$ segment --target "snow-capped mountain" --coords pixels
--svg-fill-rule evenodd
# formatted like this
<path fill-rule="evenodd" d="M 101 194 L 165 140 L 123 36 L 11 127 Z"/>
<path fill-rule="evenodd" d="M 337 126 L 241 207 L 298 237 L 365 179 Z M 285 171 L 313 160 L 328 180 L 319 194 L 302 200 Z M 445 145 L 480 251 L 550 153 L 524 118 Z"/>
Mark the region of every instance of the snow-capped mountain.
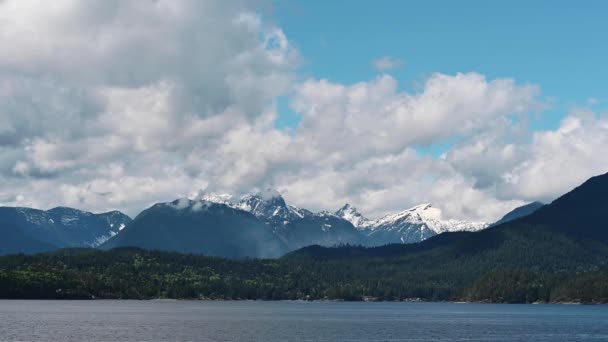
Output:
<path fill-rule="evenodd" d="M 266 189 L 255 193 L 242 196 L 240 199 L 234 200 L 235 197 L 227 194 L 202 193 L 195 199 L 194 203 L 203 203 L 207 206 L 211 204 L 219 204 L 251 214 L 261 222 L 271 229 L 276 239 L 282 243 L 286 252 L 309 245 L 317 244 L 325 246 L 331 246 L 341 244 L 365 244 L 364 238 L 351 223 L 328 212 L 321 212 L 315 213 L 308 210 L 287 204 L 279 192 L 273 189 Z"/>
<path fill-rule="evenodd" d="M 432 206 L 431 204 L 422 204 L 400 212 L 396 214 L 388 215 L 374 222 L 370 227 L 374 229 L 385 226 L 394 226 L 406 224 L 414 224 L 423 225 L 437 234 L 446 232 L 467 231 L 477 231 L 486 228 L 488 224 L 484 222 L 471 222 L 451 219 L 447 220 L 443 220 L 441 210 Z"/>
<path fill-rule="evenodd" d="M 136 247 L 153 250 L 161 250 L 231 258 L 256 257 L 278 257 L 285 253 L 285 247 L 274 235 L 270 227 L 250 213 L 236 208 L 232 205 L 213 202 L 200 198 L 195 200 L 181 199 L 165 203 L 158 203 L 140 213 L 131 223 L 118 234 L 103 244 L 100 248 L 107 249 L 119 247 Z"/>
<path fill-rule="evenodd" d="M 340 244 L 362 244 L 361 234 L 348 222 L 328 212 L 313 213 L 312 211 L 287 204 L 279 192 L 273 189 L 266 189 L 254 194 L 243 196 L 236 206 L 242 210 L 250 212 L 268 225 L 272 225 L 276 237 L 285 244 L 287 249 L 291 250 L 314 244 L 329 246 Z"/>
<path fill-rule="evenodd" d="M 335 213 L 323 212 L 314 213 L 308 210 L 287 204 L 279 192 L 272 189 L 265 190 L 244 196 L 239 199 L 227 194 L 216 194 L 208 193 L 199 195 L 198 199 L 207 203 L 221 204 L 250 213 L 270 227 L 275 235 L 289 250 L 313 244 L 330 245 L 345 243 L 373 246 L 391 243 L 412 243 L 419 242 L 438 234 L 446 232 L 463 231 L 476 231 L 488 227 L 488 223 L 456 220 L 447 220 L 442 218 L 441 210 L 433 207 L 429 204 L 422 204 L 409 209 L 374 220 L 370 220 L 363 215 L 353 206 L 346 204 Z"/>
<path fill-rule="evenodd" d="M 314 213 L 310 211 L 286 204 L 282 196 L 276 191 L 268 189 L 254 194 L 246 195 L 233 202 L 233 196 L 223 194 L 201 193 L 193 200 L 183 198 L 172 202 L 157 204 L 141 213 L 122 231 L 103 245 L 102 248 L 128 247 L 127 246 L 192 253 L 201 253 L 207 255 L 225 257 L 276 257 L 299 248 L 312 245 L 332 246 L 342 244 L 363 244 L 363 235 L 347 221 L 327 212 Z"/>
<path fill-rule="evenodd" d="M 5 230 L 6 241 L 24 240 L 22 249 L 3 248 L 8 251 L 36 251 L 67 247 L 97 247 L 101 245 L 105 248 L 128 246 L 230 257 L 275 257 L 302 247 L 313 245 L 331 246 L 343 244 L 375 246 L 393 243 L 416 243 L 443 232 L 458 231 L 474 231 L 486 228 L 488 224 L 443 219 L 440 210 L 427 204 L 421 205 L 374 220 L 368 219 L 354 207 L 347 204 L 334 213 L 324 211 L 314 212 L 288 204 L 277 190 L 268 189 L 240 197 L 225 194 L 201 193 L 193 200 L 184 198 L 170 202 L 157 204 L 142 212 L 132 223 L 129 217 L 117 211 L 100 214 L 95 214 L 70 208 L 60 207 L 46 211 L 27 208 L 0 208 L 0 228 Z"/>
<path fill-rule="evenodd" d="M 273 189 L 265 189 L 265 190 L 250 194 L 245 195 L 239 198 L 229 194 L 222 194 L 206 192 L 199 194 L 195 200 L 207 203 L 223 204 L 232 208 L 242 210 L 250 213 L 271 225 L 285 225 L 295 220 L 315 215 L 311 211 L 293 206 L 287 204 L 279 192 Z"/>
<path fill-rule="evenodd" d="M 278 191 L 271 189 L 264 190 L 265 191 L 243 196 L 240 201 L 234 207 L 253 213 L 256 217 L 275 224 L 286 225 L 293 221 L 307 217 L 313 216 L 314 214 L 308 210 L 289 205 L 288 206 Z"/>
<path fill-rule="evenodd" d="M 487 228 L 489 224 L 482 222 L 472 222 L 442 218 L 441 210 L 428 204 L 422 204 L 409 209 L 374 220 L 370 220 L 360 213 L 354 206 L 347 204 L 334 213 L 322 212 L 316 213 L 287 204 L 279 192 L 271 188 L 260 192 L 244 196 L 236 202 L 231 202 L 232 196 L 208 194 L 200 198 L 216 203 L 222 203 L 251 213 L 268 225 L 272 226 L 274 232 L 285 244 L 297 246 L 315 243 L 326 244 L 349 243 L 353 244 L 358 243 L 370 246 L 392 243 L 412 243 L 419 242 L 438 234 L 446 232 L 463 231 L 475 231 Z M 295 227 L 302 229 L 302 222 L 306 222 L 306 231 L 299 232 L 297 240 L 294 236 Z M 337 231 L 336 226 L 340 227 L 341 233 L 327 240 L 326 236 Z M 310 238 L 315 232 L 325 236 L 325 238 Z M 350 225 L 358 231 L 359 238 L 355 238 Z M 308 233 L 309 241 L 305 240 Z M 334 223 L 325 223 L 330 220 Z"/>
<path fill-rule="evenodd" d="M 234 196 L 227 194 L 221 194 L 206 192 L 202 192 L 194 199 L 197 200 L 213 203 L 223 204 L 231 206 L 233 206 L 232 200 Z"/>
<path fill-rule="evenodd" d="M 97 214 L 66 207 L 58 207 L 48 210 L 42 210 L 20 207 L 0 207 L 0 224 L 9 226 L 14 230 L 19 230 L 21 236 L 25 236 L 45 244 L 59 248 L 66 247 L 97 247 L 123 229 L 131 220 L 127 215 L 117 211 Z"/>
<path fill-rule="evenodd" d="M 347 203 L 336 212 L 335 215 L 350 222 L 355 227 L 359 229 L 365 229 L 374 222 L 370 220 L 365 217 L 358 211 L 356 207 L 354 207 Z"/>
<path fill-rule="evenodd" d="M 336 212 L 336 215 L 350 222 L 368 237 L 368 244 L 374 245 L 392 243 L 413 243 L 422 241 L 432 236 L 446 232 L 465 231 L 477 231 L 486 228 L 489 224 L 482 222 L 470 222 L 458 220 L 446 220 L 442 219 L 441 210 L 433 207 L 429 204 L 422 204 L 400 212 L 395 214 L 388 215 L 376 220 L 369 220 L 362 215 L 353 207 L 347 204 Z"/>

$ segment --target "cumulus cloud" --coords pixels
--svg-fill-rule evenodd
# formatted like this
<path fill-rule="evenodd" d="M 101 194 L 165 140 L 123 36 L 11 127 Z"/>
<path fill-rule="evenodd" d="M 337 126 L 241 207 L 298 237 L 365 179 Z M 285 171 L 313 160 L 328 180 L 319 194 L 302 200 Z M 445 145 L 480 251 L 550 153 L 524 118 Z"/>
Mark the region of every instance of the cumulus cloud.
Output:
<path fill-rule="evenodd" d="M 207 181 L 210 168 L 221 161 L 205 160 L 204 156 L 222 146 L 227 132 L 257 125 L 273 105 L 274 99 L 289 88 L 298 56 L 280 29 L 263 22 L 247 1 L 76 1 L 61 0 L 43 7 L 36 1 L 0 1 L 0 47 L 4 52 L 0 58 L 0 146 L 5 152 L 0 159 L 0 174 L 6 186 L 3 192 L 21 194 L 21 203 L 44 207 L 55 204 L 68 204 L 98 210 L 126 205 L 131 213 L 160 197 L 171 198 Z M 47 199 L 33 191 L 47 185 L 43 191 L 56 193 Z M 147 193 L 148 185 L 157 182 L 156 194 Z M 170 183 L 171 193 L 164 192 L 162 183 Z M 104 173 L 110 166 L 119 171 Z"/>
<path fill-rule="evenodd" d="M 394 57 L 388 56 L 384 56 L 373 60 L 371 63 L 374 69 L 378 71 L 383 72 L 398 68 L 403 64 L 401 60 L 393 58 Z"/>
<path fill-rule="evenodd" d="M 527 125 L 527 115 L 544 109 L 539 87 L 506 78 L 488 79 L 479 73 L 431 74 L 416 92 L 400 92 L 396 78 L 386 75 L 353 84 L 341 84 L 320 78 L 300 79 L 297 74 L 299 55 L 281 29 L 262 20 L 248 1 L 76 1 L 60 0 L 43 7 L 33 0 L 0 0 L 0 6 L 0 68 L 0 204 L 48 208 L 59 204 L 97 211 L 119 208 L 133 215 L 152 203 L 197 195 L 199 189 L 240 194 L 257 189 L 277 188 L 289 202 L 316 210 L 333 210 L 350 201 L 372 218 L 424 202 L 431 202 L 449 218 L 493 220 L 516 206 L 532 200 L 549 201 L 590 176 L 608 171 L 608 157 L 602 152 L 608 141 L 608 122 L 604 116 L 580 110 L 568 114 L 557 130 L 532 132 Z M 275 129 L 278 96 L 286 96 L 302 121 L 290 130 Z M 456 142 L 438 159 L 419 153 L 417 148 L 445 141 Z M 386 57 L 378 69 L 388 70 L 399 61 Z"/>
<path fill-rule="evenodd" d="M 474 180 L 474 187 L 491 193 L 496 199 L 503 200 L 518 199 L 526 202 L 535 201 L 549 202 L 595 175 L 606 173 L 608 169 L 608 156 L 601 152 L 608 140 L 608 121 L 605 116 L 586 110 L 574 110 L 565 116 L 557 130 L 531 131 L 521 122 L 515 124 L 507 122 L 484 133 L 469 137 L 444 155 L 443 159 L 450 164 L 462 175 Z"/>
<path fill-rule="evenodd" d="M 563 119 L 558 129 L 551 131 L 539 131 L 534 133 L 525 158 L 520 164 L 504 173 L 501 191 L 507 196 L 515 196 L 529 200 L 533 199 L 550 200 L 580 184 L 592 175 L 602 174 L 608 172 L 608 156 L 604 151 L 608 143 L 608 118 L 591 112 L 576 110 Z"/>
<path fill-rule="evenodd" d="M 319 151 L 335 151 L 333 159 L 363 158 L 380 153 L 398 153 L 408 146 L 425 145 L 458 134 L 471 134 L 510 114 L 525 113 L 537 106 L 538 87 L 528 85 L 519 86 L 509 79 L 486 80 L 485 76 L 475 73 L 453 75 L 435 74 L 427 79 L 421 92 L 412 94 L 397 91 L 397 80 L 386 74 L 374 80 L 347 86 L 331 83 L 325 80 L 309 80 L 297 87 L 293 103 L 293 109 L 304 114 L 302 122 L 298 128 L 300 135 L 307 145 L 317 145 Z"/>

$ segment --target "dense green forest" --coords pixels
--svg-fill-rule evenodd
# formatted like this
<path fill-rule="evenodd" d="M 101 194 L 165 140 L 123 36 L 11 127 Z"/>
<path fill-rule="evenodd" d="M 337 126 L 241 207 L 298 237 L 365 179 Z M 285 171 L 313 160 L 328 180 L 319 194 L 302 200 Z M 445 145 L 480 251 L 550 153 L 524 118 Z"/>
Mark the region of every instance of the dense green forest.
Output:
<path fill-rule="evenodd" d="M 317 257 L 309 255 L 310 251 L 302 254 L 296 253 L 280 259 L 256 260 L 235 260 L 162 252 L 152 252 L 135 249 L 119 249 L 108 251 L 85 249 L 74 249 L 30 256 L 16 255 L 0 257 L 0 298 L 45 298 L 68 299 L 115 298 L 149 299 L 154 298 L 301 300 L 385 300 L 390 301 L 413 300 L 456 300 L 520 303 L 541 302 L 565 302 L 608 303 L 608 272 L 598 270 L 581 273 L 520 270 L 516 269 L 484 273 L 482 263 L 478 263 L 479 271 L 466 258 L 432 267 L 419 252 L 409 253 L 405 256 L 388 256 L 358 255 L 364 248 L 343 246 L 342 250 L 354 255 L 347 257 Z"/>

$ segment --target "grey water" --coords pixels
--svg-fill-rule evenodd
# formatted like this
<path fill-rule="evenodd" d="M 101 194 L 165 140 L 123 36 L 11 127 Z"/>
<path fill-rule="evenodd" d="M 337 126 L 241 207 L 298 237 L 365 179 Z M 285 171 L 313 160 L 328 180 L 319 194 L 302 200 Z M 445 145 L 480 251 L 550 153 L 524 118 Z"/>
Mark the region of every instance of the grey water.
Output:
<path fill-rule="evenodd" d="M 235 341 L 287 342 L 292 341 L 558 341 L 608 341 L 608 306 L 552 305 L 505 305 L 438 303 L 370 303 L 229 301 L 223 302 L 199 301 L 31 301 L 11 300 L 0 302 L 0 341 Z"/>

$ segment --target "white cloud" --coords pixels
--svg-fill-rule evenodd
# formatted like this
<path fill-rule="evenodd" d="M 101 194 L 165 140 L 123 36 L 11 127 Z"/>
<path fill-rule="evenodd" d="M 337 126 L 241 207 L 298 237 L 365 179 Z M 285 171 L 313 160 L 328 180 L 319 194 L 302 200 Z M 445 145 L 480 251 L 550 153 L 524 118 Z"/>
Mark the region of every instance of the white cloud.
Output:
<path fill-rule="evenodd" d="M 371 64 L 376 70 L 382 72 L 387 71 L 398 68 L 403 64 L 401 60 L 393 58 L 394 57 L 388 56 L 384 56 L 373 60 Z"/>
<path fill-rule="evenodd" d="M 121 208 L 133 213 L 155 200 L 171 198 L 207 181 L 211 174 L 223 174 L 208 168 L 222 161 L 205 159 L 214 154 L 232 130 L 246 129 L 265 120 L 276 96 L 285 93 L 291 83 L 298 56 L 280 29 L 262 22 L 248 1 L 89 1 L 85 2 L 61 0 L 42 7 L 38 1 L 0 1 L 0 49 L 5 52 L 0 57 L 0 148 L 5 150 L 0 160 L 0 176 L 6 186 L 2 191 L 10 194 L 0 198 L 14 198 L 13 193 L 22 193 L 21 203 L 44 207 L 60 204 L 72 204 L 89 209 Z M 116 165 L 122 170 L 120 175 L 102 174 L 105 165 Z M 41 190 L 55 194 L 46 198 L 36 193 Z M 141 191 L 129 187 L 142 187 L 151 192 L 140 196 Z"/>
<path fill-rule="evenodd" d="M 529 200 L 534 199 L 550 200 L 582 183 L 591 176 L 608 173 L 608 155 L 604 152 L 608 142 L 608 119 L 604 116 L 599 116 L 590 112 L 578 111 L 570 114 L 562 121 L 560 127 L 553 131 L 540 131 L 533 134 L 532 141 L 528 147 L 528 154 L 524 161 L 504 174 L 504 182 L 502 191 L 512 196 Z"/>
<path fill-rule="evenodd" d="M 608 155 L 602 152 L 602 147 L 608 143 L 608 122 L 605 116 L 583 110 L 575 110 L 567 115 L 556 130 L 531 132 L 523 123 L 507 123 L 466 139 L 446 153 L 444 160 L 453 166 L 460 174 L 473 180 L 475 188 L 488 192 L 498 200 L 511 200 L 516 199 L 527 202 L 535 200 L 549 202 L 580 184 L 592 176 L 608 172 Z"/>
<path fill-rule="evenodd" d="M 0 1 L 0 64 L 0 203 L 8 205 L 23 205 L 46 208 L 60 204 L 93 210 L 122 209 L 133 215 L 152 203 L 185 197 L 202 189 L 239 194 L 253 189 L 278 188 L 290 202 L 317 210 L 332 210 L 350 201 L 371 217 L 429 201 L 443 210 L 445 217 L 492 220 L 525 201 L 551 199 L 593 175 L 608 171 L 608 158 L 603 151 L 608 142 L 608 124 L 605 117 L 582 111 L 569 114 L 557 130 L 533 132 L 526 125 L 528 113 L 542 109 L 539 87 L 505 79 L 488 79 L 477 72 L 429 75 L 418 92 L 400 92 L 396 79 L 388 75 L 349 85 L 318 79 L 297 80 L 298 54 L 280 28 L 264 22 L 247 1 L 56 1 L 44 8 L 34 1 Z M 288 131 L 275 129 L 277 96 L 290 95 L 292 109 L 302 117 L 299 125 Z M 418 154 L 416 148 L 448 140 L 458 141 L 440 159 Z M 385 71 L 399 61 L 390 58 L 382 67 Z"/>
<path fill-rule="evenodd" d="M 537 100 L 538 88 L 530 85 L 519 86 L 509 79 L 486 80 L 482 75 L 475 73 L 453 75 L 434 74 L 427 80 L 421 92 L 412 94 L 397 91 L 397 80 L 385 74 L 374 80 L 347 86 L 331 83 L 325 80 L 308 80 L 297 87 L 292 107 L 303 114 L 302 122 L 298 128 L 299 138 L 303 144 L 316 146 L 321 153 L 333 152 L 331 158 L 337 161 L 386 153 L 398 153 L 406 147 L 428 144 L 459 134 L 472 134 L 489 126 L 496 120 L 501 120 L 507 115 L 527 112 L 538 106 Z"/>

